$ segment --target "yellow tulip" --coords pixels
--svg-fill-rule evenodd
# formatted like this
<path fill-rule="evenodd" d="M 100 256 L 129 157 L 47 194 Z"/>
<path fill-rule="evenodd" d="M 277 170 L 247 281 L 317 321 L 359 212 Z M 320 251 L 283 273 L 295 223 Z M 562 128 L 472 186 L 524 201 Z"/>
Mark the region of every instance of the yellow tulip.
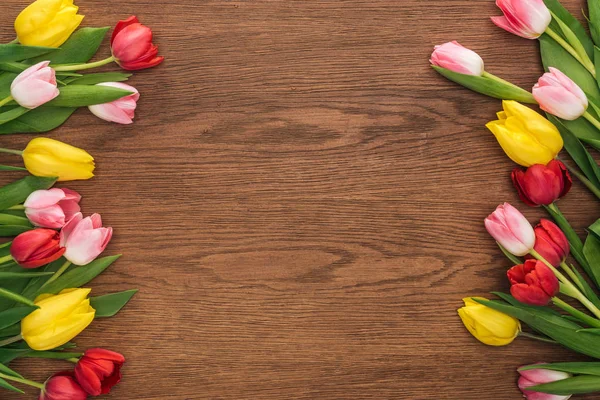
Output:
<path fill-rule="evenodd" d="M 499 120 L 489 122 L 486 126 L 494 135 L 505 152 L 514 162 L 526 167 L 536 164 L 541 164 L 545 165 L 557 156 L 563 146 L 563 140 L 557 128 L 549 121 L 537 112 L 515 101 L 505 101 L 503 103 L 504 111 L 497 114 Z"/>
<path fill-rule="evenodd" d="M 35 46 L 58 47 L 66 41 L 83 20 L 84 16 L 77 14 L 78 7 L 73 4 L 73 0 L 37 0 L 24 9 L 17 17 L 14 25 L 17 36 L 20 43 L 26 45 Z"/>
<path fill-rule="evenodd" d="M 502 346 L 510 344 L 521 332 L 521 327 L 518 320 L 510 316 L 483 305 L 473 300 L 475 298 L 464 298 L 465 307 L 458 309 L 458 313 L 465 326 L 473 336 L 486 345 L 497 346 Z"/>
<path fill-rule="evenodd" d="M 92 156 L 84 150 L 49 138 L 35 138 L 29 142 L 22 155 L 26 169 L 33 175 L 45 177 L 58 177 L 58 181 L 83 180 L 88 179 L 94 176 L 93 172 L 95 167 L 94 160 Z"/>
<path fill-rule="evenodd" d="M 39 308 L 23 319 L 21 323 L 21 336 L 32 349 L 41 351 L 48 350 L 64 345 L 84 330 L 94 320 L 95 310 L 90 305 L 90 300 L 87 298 L 92 289 L 65 289 L 57 295 L 44 294 L 37 297 L 34 302 Z"/>

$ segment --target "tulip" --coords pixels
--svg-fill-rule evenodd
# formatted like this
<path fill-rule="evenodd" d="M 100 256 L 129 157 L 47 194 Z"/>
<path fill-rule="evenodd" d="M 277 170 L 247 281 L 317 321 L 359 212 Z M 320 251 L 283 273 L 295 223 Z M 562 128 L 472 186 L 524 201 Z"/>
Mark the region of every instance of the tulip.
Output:
<path fill-rule="evenodd" d="M 158 56 L 158 47 L 152 43 L 152 30 L 146 26 L 141 24 L 134 15 L 125 20 L 119 21 L 114 30 L 111 40 L 111 48 L 114 59 L 123 69 L 130 70 L 138 70 L 153 67 L 161 63 L 165 58 Z"/>
<path fill-rule="evenodd" d="M 67 260 L 76 265 L 84 265 L 88 264 L 99 256 L 104 250 L 108 244 L 112 236 L 113 231 L 111 227 L 106 228 L 102 226 L 101 216 L 98 213 L 84 219 L 81 213 L 77 213 L 73 217 L 63 228 L 60 233 L 60 244 L 66 248 L 64 255 Z"/>
<path fill-rule="evenodd" d="M 554 223 L 546 219 L 541 219 L 539 224 L 534 229 L 536 240 L 534 250 L 542 256 L 547 261 L 552 265 L 556 267 L 563 263 L 570 251 L 570 245 L 563 231 Z"/>
<path fill-rule="evenodd" d="M 123 83 L 113 82 L 99 83 L 98 85 L 114 87 L 132 92 L 134 93 L 109 103 L 94 105 L 88 107 L 91 112 L 98 117 L 107 121 L 123 124 L 130 124 L 133 122 L 134 114 L 138 100 L 140 96 L 138 91 L 133 87 Z"/>
<path fill-rule="evenodd" d="M 525 172 L 518 168 L 513 169 L 511 176 L 514 185 L 522 201 L 531 206 L 550 205 L 567 194 L 571 188 L 572 182 L 570 175 L 565 165 L 560 161 L 556 160 L 552 160 L 548 165 L 536 164 L 528 168 Z"/>
<path fill-rule="evenodd" d="M 36 268 L 45 265 L 58 259 L 63 255 L 65 249 L 60 246 L 59 232 L 49 229 L 40 228 L 28 231 L 18 235 L 12 242 L 10 249 L 11 257 L 21 266 L 25 268 Z"/>
<path fill-rule="evenodd" d="M 51 377 L 45 382 L 44 387 L 40 393 L 39 400 L 84 400 L 88 398 L 87 394 L 76 380 L 73 371 L 64 371 L 56 374 Z"/>
<path fill-rule="evenodd" d="M 75 375 L 80 385 L 89 395 L 94 396 L 104 395 L 109 393 L 112 387 L 119 383 L 121 376 L 120 370 L 125 360 L 124 356 L 115 352 L 98 348 L 94 348 L 86 351 L 75 367 Z"/>
<path fill-rule="evenodd" d="M 552 19 L 552 15 L 542 0 L 497 0 L 496 4 L 502 11 L 505 16 L 491 17 L 493 23 L 511 33 L 529 39 L 536 39 L 544 33 L 548 27 Z"/>
<path fill-rule="evenodd" d="M 458 309 L 458 313 L 465 326 L 474 337 L 483 343 L 492 346 L 502 346 L 510 344 L 519 334 L 522 329 L 518 320 L 512 317 L 493 309 L 483 305 L 475 301 L 476 298 L 464 298 L 465 307 Z"/>
<path fill-rule="evenodd" d="M 522 392 L 524 397 L 529 400 L 568 400 L 573 395 L 556 395 L 537 392 L 526 390 L 530 387 L 570 378 L 573 376 L 567 372 L 549 370 L 539 368 L 541 369 L 522 370 L 518 370 L 520 376 L 518 382 L 518 387 Z"/>
<path fill-rule="evenodd" d="M 60 92 L 57 87 L 57 83 L 54 69 L 49 67 L 49 61 L 43 61 L 26 69 L 17 76 L 13 81 L 10 88 L 10 92 L 13 99 L 21 106 L 29 109 L 33 109 L 46 103 L 58 96 Z"/>
<path fill-rule="evenodd" d="M 485 227 L 492 237 L 509 252 L 517 256 L 522 256 L 528 254 L 534 247 L 536 238 L 533 228 L 524 216 L 515 208 L 507 203 L 498 206 L 496 210 L 485 219 Z"/>
<path fill-rule="evenodd" d="M 88 179 L 94 176 L 93 171 L 95 167 L 93 157 L 85 151 L 76 147 L 48 138 L 35 138 L 29 142 L 22 154 L 26 169 L 33 175 L 47 177 L 58 177 L 58 181 L 65 181 L 83 179 Z"/>
<path fill-rule="evenodd" d="M 486 126 L 494 135 L 505 152 L 514 162 L 525 167 L 529 167 L 535 164 L 541 164 L 546 165 L 557 156 L 563 146 L 563 141 L 557 128 L 549 121 L 538 113 L 523 105 L 514 101 L 503 101 L 504 112 L 497 113 L 499 120 L 489 122 Z"/>
<path fill-rule="evenodd" d="M 25 208 L 25 213 L 28 219 L 35 225 L 40 227 L 56 229 L 61 229 L 71 217 L 80 211 L 79 202 L 81 197 L 77 192 L 67 189 L 52 188 L 48 190 L 38 190 L 31 193 L 23 204 Z"/>
<path fill-rule="evenodd" d="M 453 41 L 441 45 L 435 46 L 434 50 L 431 56 L 430 63 L 433 65 L 441 67 L 458 73 L 477 76 L 482 76 L 484 72 L 484 63 L 481 57 L 473 51 L 464 47 L 455 41 Z"/>
<path fill-rule="evenodd" d="M 19 42 L 24 45 L 35 46 L 58 47 L 66 41 L 83 20 L 84 16 L 77 14 L 78 7 L 73 4 L 73 0 L 37 0 L 24 9 L 16 18 L 14 26 Z"/>
<path fill-rule="evenodd" d="M 507 273 L 508 278 L 512 285 L 510 291 L 513 296 L 522 303 L 530 305 L 540 306 L 544 306 L 548 304 L 552 298 L 558 294 L 560 287 L 559 280 L 551 270 L 542 261 L 530 259 L 523 264 L 516 265 L 510 269 Z"/>
<path fill-rule="evenodd" d="M 21 335 L 31 349 L 42 351 L 49 350 L 64 345 L 84 330 L 94 320 L 95 310 L 90 305 L 90 300 L 87 298 L 92 289 L 65 289 L 57 295 L 43 294 L 37 297 L 34 302 L 39 308 L 24 318 L 21 323 Z"/>
<path fill-rule="evenodd" d="M 539 104 L 541 109 L 547 112 L 565 120 L 574 120 L 584 115 L 588 106 L 588 101 L 587 97 L 581 88 L 568 77 L 556 68 L 550 67 L 548 72 L 541 76 L 533 88 L 532 93 L 534 97 Z"/>

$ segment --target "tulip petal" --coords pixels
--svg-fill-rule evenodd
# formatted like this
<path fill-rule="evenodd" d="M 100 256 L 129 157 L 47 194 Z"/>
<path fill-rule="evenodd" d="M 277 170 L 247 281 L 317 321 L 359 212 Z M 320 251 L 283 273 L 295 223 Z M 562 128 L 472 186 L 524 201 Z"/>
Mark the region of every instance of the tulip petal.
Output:
<path fill-rule="evenodd" d="M 37 190 L 31 193 L 23 204 L 27 208 L 44 208 L 55 205 L 60 201 L 67 197 L 63 190 L 56 188 L 52 188 L 48 190 Z"/>

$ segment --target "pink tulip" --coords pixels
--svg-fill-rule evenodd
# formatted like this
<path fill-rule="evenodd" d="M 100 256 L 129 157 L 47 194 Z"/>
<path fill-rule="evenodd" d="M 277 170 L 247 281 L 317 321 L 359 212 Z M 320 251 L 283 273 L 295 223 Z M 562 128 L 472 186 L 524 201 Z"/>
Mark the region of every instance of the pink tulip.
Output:
<path fill-rule="evenodd" d="M 49 67 L 50 61 L 44 61 L 28 68 L 19 74 L 13 81 L 10 89 L 11 95 L 16 102 L 23 107 L 33 109 L 46 103 L 53 99 L 59 95 L 54 69 Z"/>
<path fill-rule="evenodd" d="M 548 27 L 552 19 L 551 13 L 545 5 L 543 0 L 497 0 L 496 4 L 502 11 L 505 16 L 495 17 L 491 17 L 494 24 L 503 29 L 516 35 L 529 39 L 536 39 L 544 33 Z"/>
<path fill-rule="evenodd" d="M 481 57 L 473 51 L 464 47 L 455 41 L 453 41 L 441 45 L 435 46 L 434 50 L 431 56 L 430 63 L 432 64 L 458 73 L 470 75 L 481 76 L 484 71 L 484 63 Z"/>
<path fill-rule="evenodd" d="M 132 92 L 134 93 L 132 94 L 109 103 L 94 105 L 88 107 L 91 112 L 98 117 L 107 121 L 123 124 L 130 124 L 133 122 L 134 114 L 138 100 L 140 96 L 138 91 L 133 87 L 123 83 L 115 82 L 98 83 L 98 85 L 114 87 Z"/>
<path fill-rule="evenodd" d="M 518 387 L 522 392 L 524 397 L 529 400 L 568 400 L 572 395 L 556 395 L 537 392 L 526 390 L 527 388 L 538 385 L 565 379 L 570 378 L 572 375 L 566 372 L 543 369 L 534 369 L 532 370 L 527 370 L 523 371 L 519 370 L 520 377 L 518 381 Z"/>
<path fill-rule="evenodd" d="M 56 229 L 62 228 L 71 217 L 80 211 L 79 202 L 81 197 L 77 192 L 67 189 L 52 188 L 48 190 L 38 190 L 31 193 L 24 203 L 25 213 L 29 220 L 35 225 L 40 227 Z"/>
<path fill-rule="evenodd" d="M 534 247 L 536 238 L 533 228 L 524 216 L 515 208 L 507 203 L 498 206 L 496 210 L 485 219 L 485 227 L 492 237 L 509 252 L 517 256 L 522 256 L 528 254 Z"/>
<path fill-rule="evenodd" d="M 535 99 L 543 110 L 565 120 L 574 120 L 580 117 L 586 112 L 588 105 L 588 100 L 585 94 L 579 86 L 568 77 L 556 68 L 550 67 L 548 72 L 543 75 L 538 81 L 533 88 L 532 93 Z"/>
<path fill-rule="evenodd" d="M 75 265 L 84 265 L 88 264 L 98 257 L 104 251 L 112 236 L 113 230 L 109 226 L 108 228 L 102 227 L 102 221 L 99 214 L 94 214 L 89 217 L 83 218 L 82 213 L 76 213 L 60 232 L 60 246 L 67 248 L 63 256 Z"/>

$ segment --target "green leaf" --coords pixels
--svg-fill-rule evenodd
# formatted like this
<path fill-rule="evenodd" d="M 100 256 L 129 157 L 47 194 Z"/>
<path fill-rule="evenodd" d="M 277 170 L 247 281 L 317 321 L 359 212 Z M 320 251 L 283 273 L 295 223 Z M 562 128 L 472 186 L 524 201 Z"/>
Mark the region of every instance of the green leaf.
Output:
<path fill-rule="evenodd" d="M 23 378 L 23 376 L 11 369 L 7 366 L 3 364 L 0 363 L 0 373 L 2 373 L 6 375 L 13 376 L 19 378 Z"/>
<path fill-rule="evenodd" d="M 28 231 L 33 229 L 33 227 L 29 227 L 21 225 L 0 225 L 0 237 L 12 237 Z"/>
<path fill-rule="evenodd" d="M 11 94 L 10 92 L 10 88 L 12 81 L 16 78 L 17 74 L 4 72 L 0 72 L 0 99 L 3 99 L 7 97 Z"/>
<path fill-rule="evenodd" d="M 10 327 L 10 326 L 19 322 L 25 317 L 37 309 L 34 307 L 16 307 L 11 309 L 0 312 L 0 329 L 4 329 Z"/>
<path fill-rule="evenodd" d="M 0 225 L 19 225 L 28 227 L 32 227 L 32 226 L 28 219 L 26 218 L 15 216 L 10 214 L 0 213 Z"/>
<path fill-rule="evenodd" d="M 74 288 L 83 286 L 93 279 L 120 257 L 119 255 L 98 259 L 84 266 L 74 268 L 68 271 L 55 281 L 49 284 L 42 289 L 42 293 L 56 294 L 66 288 Z"/>
<path fill-rule="evenodd" d="M 28 176 L 17 181 L 0 188 L 0 210 L 4 210 L 16 205 L 23 203 L 32 192 L 42 189 L 49 189 L 56 182 L 56 178 L 52 178 L 31 176 Z"/>
<path fill-rule="evenodd" d="M 27 169 L 22 167 L 9 166 L 5 165 L 0 165 L 0 171 L 27 171 Z"/>
<path fill-rule="evenodd" d="M 546 70 L 550 67 L 555 67 L 564 73 L 580 86 L 582 90 L 596 102 L 600 104 L 600 92 L 595 78 L 572 56 L 559 44 L 546 34 L 543 34 L 539 39 L 543 65 Z M 593 59 L 593 53 L 589 56 Z"/>
<path fill-rule="evenodd" d="M 70 84 L 85 85 L 95 85 L 99 83 L 110 82 L 120 82 L 127 81 L 132 74 L 127 73 L 115 72 L 108 72 L 104 73 L 96 73 L 86 74 L 82 76 L 68 79 L 66 83 Z"/>
<path fill-rule="evenodd" d="M 110 27 L 104 27 L 102 28 L 82 28 L 73 33 L 69 39 L 56 51 L 50 54 L 34 58 L 29 61 L 35 63 L 47 60 L 55 64 L 84 63 L 88 62 L 96 53 L 102 42 L 106 33 Z"/>
<path fill-rule="evenodd" d="M 39 56 L 50 53 L 56 50 L 56 48 L 35 46 L 26 46 L 18 44 L 0 44 L 0 62 L 15 61 L 19 61 Z"/>
<path fill-rule="evenodd" d="M 0 330 L 0 337 L 13 337 L 21 333 L 20 324 L 20 323 L 11 326 L 7 328 Z"/>
<path fill-rule="evenodd" d="M 133 92 L 113 87 L 90 85 L 68 85 L 70 86 L 61 87 L 59 96 L 47 103 L 46 106 L 63 107 L 81 107 L 107 103 L 132 94 Z"/>
<path fill-rule="evenodd" d="M 31 349 L 20 349 L 8 348 L 4 347 L 0 349 L 0 363 L 7 364 L 16 359 L 24 356 L 32 351 Z"/>
<path fill-rule="evenodd" d="M 30 280 L 26 286 L 22 288 L 21 295 L 33 301 L 36 297 L 40 288 L 49 278 L 45 277 L 38 277 Z M 57 260 L 42 267 L 43 272 L 50 273 L 54 273 L 67 261 L 63 256 Z"/>
<path fill-rule="evenodd" d="M 596 45 L 596 46 L 600 45 L 600 30 L 597 28 L 600 28 L 600 0 L 588 0 L 589 27 L 590 31 L 593 41 Z"/>
<path fill-rule="evenodd" d="M 499 243 L 497 241 L 497 244 L 502 252 L 513 264 L 514 265 L 518 265 L 523 263 L 523 261 L 517 257 L 515 256 L 507 250 Z"/>
<path fill-rule="evenodd" d="M 54 273 L 44 272 L 4 272 L 0 271 L 0 279 L 29 279 L 35 277 L 49 276 L 53 274 Z"/>
<path fill-rule="evenodd" d="M 595 375 L 600 376 L 600 362 L 564 362 L 562 363 L 534 364 L 525 366 L 518 369 L 518 371 L 523 371 L 539 369 L 545 369 L 549 370 L 560 371 L 580 375 L 578 374 Z"/>
<path fill-rule="evenodd" d="M 46 132 L 56 128 L 64 123 L 72 114 L 77 108 L 41 106 L 35 109 L 14 120 L 0 126 L 0 134 L 25 133 L 35 133 Z"/>
<path fill-rule="evenodd" d="M 594 282 L 598 285 L 600 282 L 600 240 L 593 234 L 589 234 L 584 245 L 583 252 L 590 267 L 590 271 L 588 273 Z"/>
<path fill-rule="evenodd" d="M 594 59 L 588 56 L 586 50 L 578 38 L 572 30 L 559 18 L 555 15 L 553 15 L 554 19 L 557 23 L 562 31 L 562 35 L 567 41 L 575 51 L 579 57 L 583 60 L 590 59 Z"/>
<path fill-rule="evenodd" d="M 0 125 L 1 125 L 14 120 L 25 114 L 30 111 L 29 109 L 22 107 L 18 106 L 10 110 L 0 113 Z"/>
<path fill-rule="evenodd" d="M 10 300 L 18 302 L 26 305 L 32 307 L 36 307 L 34 303 L 30 300 L 26 298 L 19 294 L 4 288 L 0 288 L 0 297 L 4 297 Z"/>
<path fill-rule="evenodd" d="M 445 77 L 450 80 L 476 92 L 498 99 L 510 100 L 514 100 L 524 103 L 536 104 L 536 102 L 532 95 L 525 90 L 507 82 L 503 82 L 484 76 L 476 76 L 457 73 L 444 68 L 432 65 L 432 68 Z"/>
<path fill-rule="evenodd" d="M 593 52 L 593 43 L 589 36 L 588 36 L 584 27 L 569 11 L 564 8 L 558 0 L 544 0 L 544 2 L 551 12 L 567 25 L 570 30 L 575 34 L 587 53 L 589 58 L 593 60 L 594 55 Z"/>
<path fill-rule="evenodd" d="M 14 62 L 0 62 L 0 70 L 3 71 L 18 74 L 22 72 L 30 66 L 30 65 L 24 63 Z"/>
<path fill-rule="evenodd" d="M 129 301 L 138 290 L 129 290 L 125 291 L 91 298 L 91 305 L 96 311 L 95 318 L 103 317 L 111 317 L 117 314 Z"/>
<path fill-rule="evenodd" d="M 559 395 L 566 395 L 592 393 L 600 391 L 600 376 L 588 375 L 581 375 L 573 377 L 527 388 L 526 390 Z"/>
<path fill-rule="evenodd" d="M 0 387 L 9 390 L 22 394 L 24 394 L 25 393 L 21 390 L 15 387 L 9 383 L 5 380 L 1 378 L 0 379 Z"/>

